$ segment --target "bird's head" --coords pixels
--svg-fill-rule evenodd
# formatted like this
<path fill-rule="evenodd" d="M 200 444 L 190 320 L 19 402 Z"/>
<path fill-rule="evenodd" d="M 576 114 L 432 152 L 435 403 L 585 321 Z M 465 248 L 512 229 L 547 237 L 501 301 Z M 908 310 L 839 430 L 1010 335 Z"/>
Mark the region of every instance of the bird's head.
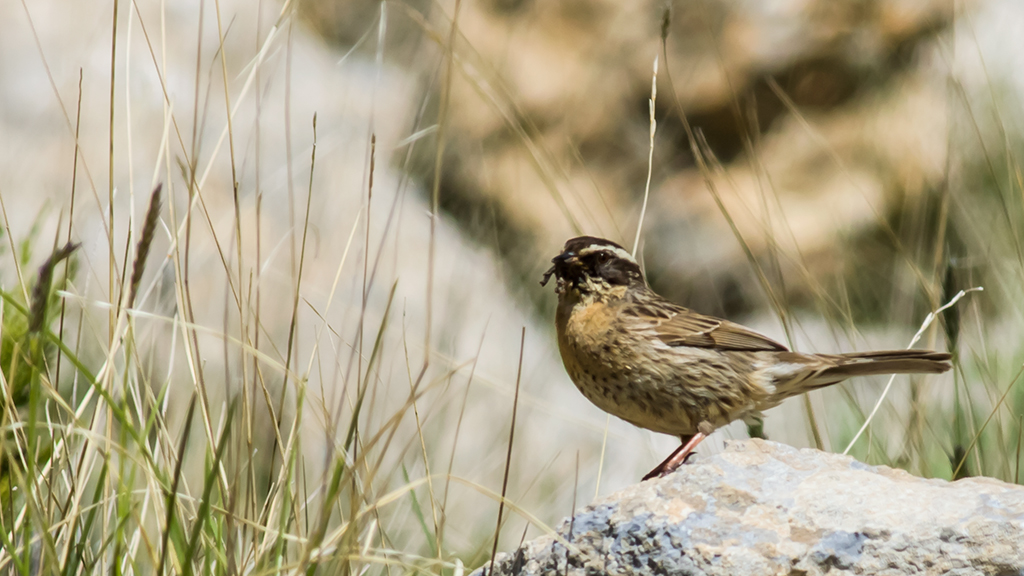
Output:
<path fill-rule="evenodd" d="M 557 280 L 556 290 L 560 295 L 572 288 L 584 293 L 598 293 L 612 290 L 617 287 L 627 287 L 638 284 L 644 285 L 643 275 L 637 262 L 626 250 L 616 243 L 608 240 L 589 236 L 582 236 L 568 240 L 560 254 L 552 259 L 553 266 L 542 276 L 541 284 L 545 285 L 553 274 Z"/>

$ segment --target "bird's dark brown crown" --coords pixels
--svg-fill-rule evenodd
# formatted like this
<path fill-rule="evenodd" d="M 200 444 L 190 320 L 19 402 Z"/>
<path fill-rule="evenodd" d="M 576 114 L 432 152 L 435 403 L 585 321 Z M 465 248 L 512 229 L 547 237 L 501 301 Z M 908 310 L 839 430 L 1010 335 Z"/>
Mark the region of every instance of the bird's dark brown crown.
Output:
<path fill-rule="evenodd" d="M 620 245 L 609 240 L 590 236 L 582 236 L 568 240 L 560 254 L 552 259 L 553 266 L 544 274 L 540 284 L 545 285 L 551 276 L 555 275 L 558 279 L 567 281 L 578 287 L 585 286 L 587 278 L 601 280 L 612 286 L 643 284 L 643 278 L 641 270 L 635 259 Z"/>

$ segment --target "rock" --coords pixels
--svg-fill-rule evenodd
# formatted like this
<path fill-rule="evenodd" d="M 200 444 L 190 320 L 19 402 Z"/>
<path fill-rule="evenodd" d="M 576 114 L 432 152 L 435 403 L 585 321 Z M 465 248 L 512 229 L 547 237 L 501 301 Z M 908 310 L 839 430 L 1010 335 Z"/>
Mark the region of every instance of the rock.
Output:
<path fill-rule="evenodd" d="M 523 545 L 519 550 L 497 556 L 494 571 L 501 574 L 691 574 L 695 575 L 826 574 L 1024 574 L 1024 488 L 987 478 L 970 478 L 954 482 L 918 478 L 900 470 L 863 464 L 849 457 L 758 440 L 730 442 L 724 452 L 689 463 L 665 478 L 637 484 L 596 502 L 563 521 L 556 538 L 548 534 Z M 473 574 L 487 574 L 487 565 Z"/>
<path fill-rule="evenodd" d="M 546 302 L 534 279 L 567 238 L 584 232 L 632 245 L 648 171 L 652 69 L 654 57 L 660 53 L 656 137 L 642 255 L 653 285 L 663 296 L 706 313 L 733 316 L 765 308 L 763 287 L 751 270 L 751 256 L 785 280 L 787 299 L 799 306 L 811 304 L 822 288 L 839 277 L 851 286 L 853 312 L 890 319 L 875 303 L 890 301 L 890 264 L 906 258 L 868 241 L 880 230 L 894 229 L 902 211 L 927 214 L 950 169 L 947 161 L 948 69 L 934 66 L 936 47 L 955 19 L 949 3 L 941 0 L 807 0 L 800 2 L 664 2 L 488 0 L 461 4 L 457 25 L 466 42 L 455 47 L 462 72 L 450 83 L 451 104 L 441 178 L 441 205 L 471 237 L 496 249 L 530 297 Z M 714 161 L 709 174 L 697 166 L 680 114 L 701 134 Z M 454 1 L 423 15 L 433 38 L 447 38 Z M 424 144 L 411 172 L 422 182 L 432 182 L 436 150 Z M 410 66 L 434 79 L 439 58 L 424 41 L 421 61 Z M 669 35 L 665 54 L 660 47 L 663 23 Z M 873 267 L 858 266 L 857 258 L 871 258 Z M 670 21 L 662 20 L 667 5 L 673 6 Z M 436 98 L 442 83 L 430 80 Z M 896 293 L 915 289 L 909 285 L 892 289 Z M 715 198 L 705 178 L 714 181 Z"/>

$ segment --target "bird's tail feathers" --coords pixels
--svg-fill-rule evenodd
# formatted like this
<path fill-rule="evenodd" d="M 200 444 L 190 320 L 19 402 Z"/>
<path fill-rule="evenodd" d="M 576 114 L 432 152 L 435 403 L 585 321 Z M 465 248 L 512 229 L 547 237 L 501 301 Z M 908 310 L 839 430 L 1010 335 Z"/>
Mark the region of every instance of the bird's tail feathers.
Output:
<path fill-rule="evenodd" d="M 822 375 L 848 377 L 869 375 L 926 373 L 935 374 L 943 373 L 951 369 L 950 353 L 925 350 L 891 350 L 842 354 L 828 357 L 836 361 L 835 365 L 825 370 Z"/>
<path fill-rule="evenodd" d="M 921 373 L 930 374 L 938 374 L 948 371 L 952 367 L 949 353 L 924 350 L 892 350 L 829 355 L 805 355 L 794 353 L 788 353 L 800 358 L 800 363 L 805 367 L 793 374 L 791 378 L 781 377 L 777 383 L 777 398 L 787 398 L 812 390 L 832 385 L 852 377 L 860 376 Z"/>

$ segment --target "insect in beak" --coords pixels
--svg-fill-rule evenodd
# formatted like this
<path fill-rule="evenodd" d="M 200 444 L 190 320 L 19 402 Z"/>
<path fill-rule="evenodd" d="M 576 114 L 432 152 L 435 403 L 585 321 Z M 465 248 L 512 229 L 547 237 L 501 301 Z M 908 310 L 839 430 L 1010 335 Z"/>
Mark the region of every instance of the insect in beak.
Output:
<path fill-rule="evenodd" d="M 554 265 L 543 274 L 540 284 L 544 287 L 546 285 L 552 275 L 555 274 L 556 270 L 560 265 L 564 265 L 565 263 L 575 261 L 575 254 L 571 252 L 567 252 L 559 255 L 552 259 L 551 261 Z"/>
<path fill-rule="evenodd" d="M 540 283 L 541 286 L 546 286 L 551 277 L 555 272 L 555 266 L 550 267 L 542 276 Z"/>

